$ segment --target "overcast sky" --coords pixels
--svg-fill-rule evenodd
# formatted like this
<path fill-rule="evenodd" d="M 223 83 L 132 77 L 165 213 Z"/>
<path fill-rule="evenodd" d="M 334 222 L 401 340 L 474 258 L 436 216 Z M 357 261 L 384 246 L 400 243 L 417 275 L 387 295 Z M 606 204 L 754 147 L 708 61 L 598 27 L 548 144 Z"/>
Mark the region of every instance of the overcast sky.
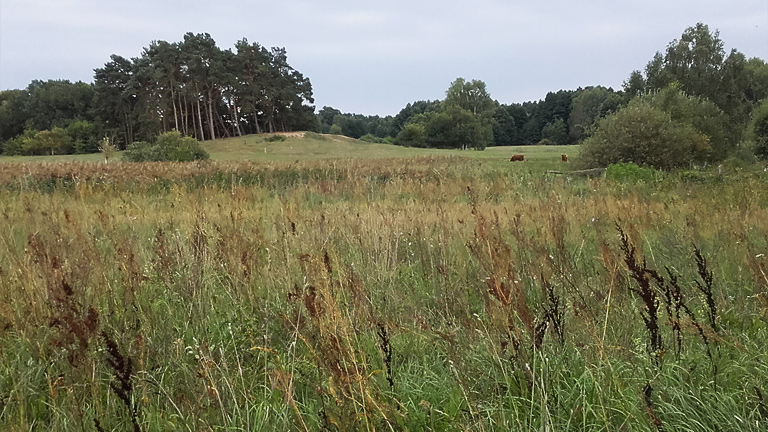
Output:
<path fill-rule="evenodd" d="M 683 0 L 612 1 L 549 0 L 483 0 L 297 1 L 109 0 L 0 0 L 0 89 L 25 88 L 34 78 L 92 82 L 93 70 L 104 65 L 112 54 L 135 58 L 152 40 L 181 41 L 186 32 L 209 33 L 221 49 L 230 49 L 242 37 L 269 47 L 286 47 L 289 63 L 312 81 L 317 109 L 328 105 L 346 112 L 392 115 L 414 100 L 442 99 L 450 83 L 458 77 L 483 80 L 493 98 L 503 103 L 543 99 L 547 92 L 596 85 L 619 87 L 634 69 L 642 69 L 657 51 L 662 51 L 687 28 L 701 22 L 718 31 L 727 49 L 736 48 L 747 56 L 768 60 L 768 0 Z"/>

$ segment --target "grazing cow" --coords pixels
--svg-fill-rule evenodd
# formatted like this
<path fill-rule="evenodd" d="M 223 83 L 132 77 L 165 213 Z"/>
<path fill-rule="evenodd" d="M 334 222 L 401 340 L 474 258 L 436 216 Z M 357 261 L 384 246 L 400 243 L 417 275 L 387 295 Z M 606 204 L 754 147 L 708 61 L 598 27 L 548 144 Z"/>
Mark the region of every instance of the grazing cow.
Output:
<path fill-rule="evenodd" d="M 510 161 L 524 161 L 524 155 L 522 154 L 515 154 L 517 155 L 513 155 L 510 159 Z"/>
<path fill-rule="evenodd" d="M 564 162 L 568 162 L 568 155 L 566 154 L 562 154 L 561 157 L 561 161 Z"/>

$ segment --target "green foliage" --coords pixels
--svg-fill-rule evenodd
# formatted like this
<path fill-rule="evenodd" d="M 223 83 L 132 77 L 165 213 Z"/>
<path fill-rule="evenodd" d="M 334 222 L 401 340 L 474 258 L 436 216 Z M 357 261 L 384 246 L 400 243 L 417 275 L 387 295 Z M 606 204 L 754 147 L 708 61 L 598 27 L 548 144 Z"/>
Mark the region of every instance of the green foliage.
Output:
<path fill-rule="evenodd" d="M 180 42 L 153 41 L 138 58 L 130 59 L 115 55 L 101 68 L 95 70 L 94 82 L 95 98 L 94 104 L 105 132 L 116 137 L 116 141 L 123 145 L 139 140 L 149 141 L 163 130 L 174 129 L 201 140 L 218 138 L 233 133 L 237 135 L 295 130 L 316 130 L 318 125 L 314 114 L 312 88 L 309 80 L 289 65 L 285 48 L 269 49 L 243 39 L 236 43 L 234 51 L 220 49 L 209 34 L 186 33 Z"/>
<path fill-rule="evenodd" d="M 446 98 L 438 112 L 430 116 L 425 124 L 426 138 L 428 146 L 440 148 L 472 148 L 482 150 L 493 142 L 493 118 L 495 111 L 495 103 L 486 90 L 485 83 L 478 80 L 466 81 L 462 78 L 458 78 L 451 85 L 446 93 Z"/>
<path fill-rule="evenodd" d="M 208 153 L 200 147 L 199 142 L 193 138 L 189 137 L 182 137 L 179 132 L 174 131 L 163 134 L 157 138 L 157 141 L 153 143 L 141 142 L 135 142 L 129 146 L 123 154 L 125 160 L 133 162 L 156 161 L 174 161 L 181 162 L 208 159 L 209 157 Z"/>
<path fill-rule="evenodd" d="M 337 124 L 332 124 L 329 130 L 329 134 L 334 135 L 342 135 L 343 133 L 341 126 L 340 126 Z"/>
<path fill-rule="evenodd" d="M 66 129 L 67 134 L 70 138 L 72 140 L 74 153 L 82 154 L 91 153 L 95 153 L 99 151 L 99 137 L 96 125 L 84 120 L 78 120 L 69 124 Z"/>
<path fill-rule="evenodd" d="M 457 78 L 450 86 L 446 93 L 446 98 L 444 102 L 444 106 L 451 107 L 457 107 L 467 111 L 473 115 L 481 117 L 490 117 L 495 109 L 495 104 L 486 89 L 486 85 L 483 81 L 477 80 L 467 81 L 462 78 Z"/>
<path fill-rule="evenodd" d="M 697 96 L 688 96 L 676 85 L 671 85 L 644 97 L 652 106 L 670 114 L 673 121 L 691 126 L 702 134 L 708 137 L 711 148 L 710 153 L 703 159 L 711 162 L 716 162 L 725 159 L 735 148 L 739 135 L 729 117 L 711 101 Z"/>
<path fill-rule="evenodd" d="M 545 139 L 556 145 L 564 145 L 568 144 L 568 129 L 562 118 L 558 118 L 551 122 L 546 124 L 542 129 L 541 135 L 543 140 Z"/>
<path fill-rule="evenodd" d="M 576 93 L 572 100 L 572 108 L 568 120 L 568 131 L 570 141 L 574 143 L 578 142 L 586 138 L 594 129 L 598 120 L 615 111 L 622 105 L 623 101 L 622 96 L 612 90 L 601 86 L 587 88 Z"/>
<path fill-rule="evenodd" d="M 601 120 L 595 133 L 583 143 L 579 163 L 586 167 L 602 167 L 621 162 L 633 162 L 640 165 L 645 165 L 664 170 L 688 166 L 695 162 L 704 160 L 710 150 L 709 139 L 690 125 L 674 121 L 669 114 L 651 105 L 649 101 L 635 98 L 628 106 Z"/>
<path fill-rule="evenodd" d="M 3 155 L 14 156 L 26 155 L 25 150 L 26 149 L 34 146 L 33 142 L 36 138 L 38 131 L 31 129 L 25 129 L 23 134 L 11 139 L 4 143 L 3 148 Z"/>
<path fill-rule="evenodd" d="M 92 85 L 81 82 L 72 83 L 66 80 L 50 80 L 46 81 L 34 80 L 27 88 L 29 96 L 26 100 L 25 110 L 28 116 L 26 123 L 27 127 L 42 130 L 50 130 L 54 127 L 65 127 L 70 123 L 77 120 L 90 120 L 95 93 Z"/>
<path fill-rule="evenodd" d="M 72 152 L 72 140 L 64 129 L 56 127 L 51 130 L 37 131 L 33 129 L 28 129 L 21 135 L 6 142 L 3 148 L 3 153 L 7 155 L 45 155 L 68 154 Z"/>
<path fill-rule="evenodd" d="M 57 154 L 68 154 L 72 152 L 72 141 L 70 137 L 64 129 L 57 127 L 55 127 L 50 130 L 45 130 L 38 132 L 32 146 L 26 149 L 26 154 L 48 154 L 52 155 Z"/>
<path fill-rule="evenodd" d="M 474 115 L 469 111 L 456 106 L 447 106 L 438 113 L 431 116 L 425 126 L 426 139 L 428 147 L 439 148 L 467 148 L 484 149 L 490 142 L 492 135 L 491 127 L 485 127 L 480 116 Z"/>
<path fill-rule="evenodd" d="M 650 167 L 642 167 L 632 162 L 628 162 L 626 163 L 618 163 L 609 165 L 606 169 L 605 174 L 607 178 L 620 183 L 626 183 L 649 182 L 659 179 L 662 176 L 660 172 Z"/>
<path fill-rule="evenodd" d="M 426 147 L 426 137 L 425 128 L 422 124 L 414 123 L 409 123 L 404 126 L 396 138 L 397 145 L 408 147 Z"/>
<path fill-rule="evenodd" d="M 281 142 L 286 140 L 286 137 L 282 135 L 275 134 L 265 138 L 264 141 L 267 142 Z"/>
<path fill-rule="evenodd" d="M 415 122 L 414 117 L 418 115 L 429 114 L 436 112 L 441 108 L 441 101 L 420 100 L 413 103 L 409 103 L 393 118 L 392 125 L 392 136 L 397 136 L 406 124 Z"/>
<path fill-rule="evenodd" d="M 380 117 L 376 115 L 368 116 L 359 114 L 343 113 L 339 110 L 325 105 L 316 115 L 319 130 L 324 133 L 330 133 L 331 127 L 335 124 L 339 126 L 345 136 L 358 139 L 365 135 L 370 135 L 380 139 L 395 134 L 394 127 L 394 120 L 392 116 Z"/>
<path fill-rule="evenodd" d="M 658 52 L 645 68 L 645 78 L 636 70 L 624 86 L 630 97 L 662 89 L 676 82 L 685 94 L 710 100 L 728 116 L 732 122 L 744 126 L 748 120 L 751 109 L 758 100 L 768 95 L 768 66 L 760 59 L 748 59 L 741 53 L 734 49 L 727 53 L 717 31 L 712 32 L 707 25 L 698 22 L 695 26 L 687 28 L 679 39 L 673 40 L 667 47 L 664 53 Z M 734 140 L 738 141 L 741 130 L 736 129 L 728 132 L 734 134 Z"/>
<path fill-rule="evenodd" d="M 750 134 L 755 146 L 755 154 L 762 159 L 768 159 L 768 99 L 764 99 L 753 113 L 750 128 Z"/>
<path fill-rule="evenodd" d="M 20 135 L 24 132 L 29 115 L 26 110 L 27 100 L 30 94 L 25 90 L 5 90 L 0 92 L 0 143 Z"/>
<path fill-rule="evenodd" d="M 366 134 L 359 138 L 361 141 L 373 143 L 383 143 L 385 139 L 377 137 L 371 134 Z"/>

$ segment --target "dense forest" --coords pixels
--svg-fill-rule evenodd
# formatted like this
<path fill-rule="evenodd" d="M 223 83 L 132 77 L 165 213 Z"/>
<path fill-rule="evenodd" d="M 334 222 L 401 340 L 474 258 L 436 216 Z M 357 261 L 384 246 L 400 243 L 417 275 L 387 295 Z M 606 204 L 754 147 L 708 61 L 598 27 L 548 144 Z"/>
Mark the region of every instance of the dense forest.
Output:
<path fill-rule="evenodd" d="M 200 141 L 255 133 L 305 130 L 344 135 L 368 141 L 419 147 L 482 149 L 490 145 L 500 146 L 540 144 L 557 145 L 582 143 L 598 129 L 601 120 L 642 98 L 676 122 L 689 125 L 705 137 L 710 159 L 722 159 L 749 135 L 755 109 L 768 95 L 768 64 L 760 58 L 747 58 L 735 49 L 726 54 L 720 35 L 701 23 L 689 28 L 649 61 L 644 71 L 632 71 L 620 90 L 598 86 L 550 92 L 540 101 L 506 104 L 493 100 L 482 81 L 459 78 L 450 84 L 444 100 L 422 100 L 407 104 L 397 115 L 385 117 L 348 113 L 327 105 L 315 113 L 311 82 L 288 64 L 285 48 L 267 48 L 244 39 L 236 43 L 234 49 L 221 50 L 208 34 L 186 34 L 182 42 L 153 41 L 138 58 L 128 59 L 115 55 L 102 68 L 96 69 L 93 84 L 60 80 L 34 81 L 25 89 L 0 91 L 0 148 L 4 154 L 84 153 L 98 151 L 98 141 L 106 136 L 121 149 L 135 141 L 153 141 L 161 133 L 174 130 Z"/>

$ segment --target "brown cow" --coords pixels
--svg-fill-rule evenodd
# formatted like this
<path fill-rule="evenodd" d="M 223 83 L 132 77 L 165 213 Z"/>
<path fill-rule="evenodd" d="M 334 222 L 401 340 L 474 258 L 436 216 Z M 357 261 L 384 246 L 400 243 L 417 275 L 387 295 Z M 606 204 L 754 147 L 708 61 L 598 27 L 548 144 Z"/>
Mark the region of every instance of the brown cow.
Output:
<path fill-rule="evenodd" d="M 524 161 L 524 155 L 522 154 L 515 154 L 517 155 L 513 155 L 510 159 L 510 161 Z"/>
<path fill-rule="evenodd" d="M 562 154 L 561 157 L 561 161 L 564 162 L 568 162 L 568 155 L 566 154 Z"/>

